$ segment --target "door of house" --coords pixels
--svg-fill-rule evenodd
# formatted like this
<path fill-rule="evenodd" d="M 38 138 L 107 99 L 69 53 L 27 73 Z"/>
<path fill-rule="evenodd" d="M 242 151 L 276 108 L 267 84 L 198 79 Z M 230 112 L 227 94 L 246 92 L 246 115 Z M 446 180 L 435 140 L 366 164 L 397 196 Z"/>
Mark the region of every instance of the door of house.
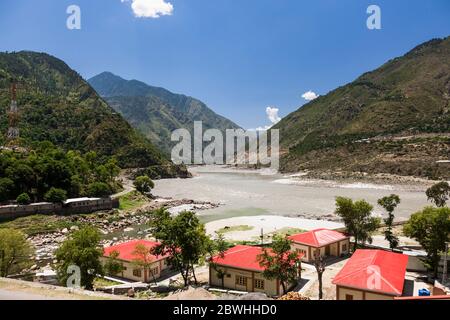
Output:
<path fill-rule="evenodd" d="M 325 247 L 325 255 L 328 256 L 330 255 L 330 251 L 331 249 L 329 245 Z"/>

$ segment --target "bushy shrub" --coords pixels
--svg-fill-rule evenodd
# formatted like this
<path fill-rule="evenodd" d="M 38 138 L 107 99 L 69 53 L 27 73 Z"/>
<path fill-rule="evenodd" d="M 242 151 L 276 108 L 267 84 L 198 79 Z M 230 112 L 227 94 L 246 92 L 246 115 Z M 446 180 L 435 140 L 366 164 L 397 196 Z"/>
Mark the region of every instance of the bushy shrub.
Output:
<path fill-rule="evenodd" d="M 23 205 L 27 205 L 31 203 L 31 201 L 30 197 L 27 193 L 23 193 L 19 195 L 16 200 L 18 204 Z"/>
<path fill-rule="evenodd" d="M 45 194 L 44 198 L 46 201 L 54 203 L 61 203 L 67 200 L 67 193 L 65 190 L 56 188 L 52 188 Z"/>

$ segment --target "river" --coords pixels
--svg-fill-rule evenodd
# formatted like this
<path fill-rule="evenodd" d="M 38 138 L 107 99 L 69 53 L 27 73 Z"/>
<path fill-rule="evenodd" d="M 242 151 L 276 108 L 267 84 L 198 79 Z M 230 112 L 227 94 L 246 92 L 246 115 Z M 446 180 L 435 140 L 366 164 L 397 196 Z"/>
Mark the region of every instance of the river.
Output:
<path fill-rule="evenodd" d="M 279 174 L 271 175 L 262 170 L 239 170 L 215 166 L 207 166 L 203 167 L 193 167 L 189 169 L 195 176 L 191 179 L 170 179 L 157 181 L 153 194 L 162 197 L 171 197 L 175 199 L 192 199 L 202 201 L 208 201 L 222 204 L 220 207 L 199 212 L 202 222 L 208 222 L 228 218 L 242 216 L 255 216 L 270 215 L 293 216 L 306 215 L 319 218 L 321 216 L 333 213 L 335 209 L 335 200 L 337 196 L 349 197 L 356 200 L 364 199 L 374 205 L 374 213 L 379 214 L 383 213 L 382 209 L 376 205 L 377 199 L 392 193 L 398 194 L 401 199 L 401 203 L 395 212 L 397 217 L 407 218 L 413 213 L 428 205 L 424 191 L 415 186 L 399 185 L 385 185 L 356 182 L 349 183 L 320 180 L 311 180 Z"/>

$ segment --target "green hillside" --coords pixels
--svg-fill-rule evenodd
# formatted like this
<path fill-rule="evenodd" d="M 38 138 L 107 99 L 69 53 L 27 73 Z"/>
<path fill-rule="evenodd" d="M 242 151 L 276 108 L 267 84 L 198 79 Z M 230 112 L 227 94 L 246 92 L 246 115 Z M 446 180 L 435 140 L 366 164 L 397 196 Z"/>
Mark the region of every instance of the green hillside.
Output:
<path fill-rule="evenodd" d="M 450 176 L 450 170 L 436 164 L 437 160 L 450 159 L 450 37 L 443 39 L 434 39 L 415 48 L 402 57 L 391 60 L 376 70 L 364 74 L 353 82 L 316 99 L 286 117 L 273 128 L 280 129 L 281 145 L 285 153 L 282 162 L 283 170 L 290 171 L 305 169 L 360 171 L 375 173 L 385 172 L 406 175 L 415 175 L 433 178 Z"/>
<path fill-rule="evenodd" d="M 90 79 L 89 82 L 93 87 L 109 104 L 113 108 L 122 115 L 130 123 L 160 148 L 169 154 L 173 144 L 170 140 L 171 133 L 175 130 L 181 128 L 192 130 L 194 121 L 202 121 L 204 129 L 215 128 L 223 131 L 227 129 L 235 129 L 240 127 L 227 119 L 217 114 L 200 101 L 194 98 L 179 94 L 175 94 L 165 89 L 151 86 L 136 80 L 125 80 L 109 72 L 105 72 Z"/>
<path fill-rule="evenodd" d="M 0 131 L 6 134 L 7 126 L 7 118 L 6 113 L 10 103 L 10 83 L 13 78 L 18 84 L 18 102 L 20 113 L 21 142 L 24 146 L 31 147 L 37 142 L 48 140 L 54 144 L 66 150 L 78 150 L 82 152 L 94 151 L 100 156 L 116 156 L 121 167 L 144 167 L 154 165 L 169 164 L 168 160 L 142 135 L 135 130 L 101 98 L 97 94 L 87 82 L 82 79 L 79 75 L 62 61 L 45 53 L 25 52 L 16 53 L 0 53 Z M 0 144 L 4 144 L 5 134 L 0 134 Z"/>

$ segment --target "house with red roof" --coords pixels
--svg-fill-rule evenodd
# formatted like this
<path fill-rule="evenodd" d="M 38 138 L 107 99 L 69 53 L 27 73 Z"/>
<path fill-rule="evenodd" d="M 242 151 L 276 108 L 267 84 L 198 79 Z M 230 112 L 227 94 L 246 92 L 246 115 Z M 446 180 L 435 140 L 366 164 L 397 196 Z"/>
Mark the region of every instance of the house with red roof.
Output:
<path fill-rule="evenodd" d="M 147 283 L 154 281 L 162 276 L 161 275 L 168 267 L 166 260 L 168 256 L 163 256 L 153 255 L 150 251 L 160 244 L 157 242 L 145 240 L 135 240 L 104 248 L 103 258 L 101 259 L 104 265 L 116 252 L 117 257 L 116 260 L 123 266 L 123 271 L 119 274 L 115 275 L 129 280 Z M 139 247 L 147 249 L 143 253 L 137 252 L 136 248 Z"/>
<path fill-rule="evenodd" d="M 334 230 L 325 229 L 317 229 L 302 233 L 290 236 L 289 238 L 292 242 L 292 250 L 297 250 L 303 254 L 303 261 L 308 262 L 312 262 L 315 260 L 316 254 L 320 254 L 320 256 L 325 257 L 333 256 L 338 257 L 349 253 L 350 239 L 351 238 L 342 233 Z"/>
<path fill-rule="evenodd" d="M 263 274 L 264 268 L 260 266 L 258 258 L 263 252 L 263 248 L 254 246 L 238 245 L 227 250 L 223 256 L 216 256 L 212 258 L 214 263 L 210 264 L 209 277 L 210 286 L 239 291 L 250 292 L 261 292 L 271 296 L 280 296 L 282 293 L 282 286 L 279 280 L 271 280 L 264 278 Z M 300 278 L 301 266 L 300 262 L 303 256 L 299 255 L 299 276 Z M 298 283 L 292 283 L 287 286 L 290 288 L 294 287 Z M 222 277 L 218 276 L 221 274 L 225 275 Z"/>
<path fill-rule="evenodd" d="M 332 282 L 336 287 L 336 300 L 390 300 L 403 295 L 404 291 L 406 270 L 408 262 L 408 256 L 402 254 L 381 250 L 364 250 L 358 249 L 352 256 L 345 265 L 335 277 Z"/>

